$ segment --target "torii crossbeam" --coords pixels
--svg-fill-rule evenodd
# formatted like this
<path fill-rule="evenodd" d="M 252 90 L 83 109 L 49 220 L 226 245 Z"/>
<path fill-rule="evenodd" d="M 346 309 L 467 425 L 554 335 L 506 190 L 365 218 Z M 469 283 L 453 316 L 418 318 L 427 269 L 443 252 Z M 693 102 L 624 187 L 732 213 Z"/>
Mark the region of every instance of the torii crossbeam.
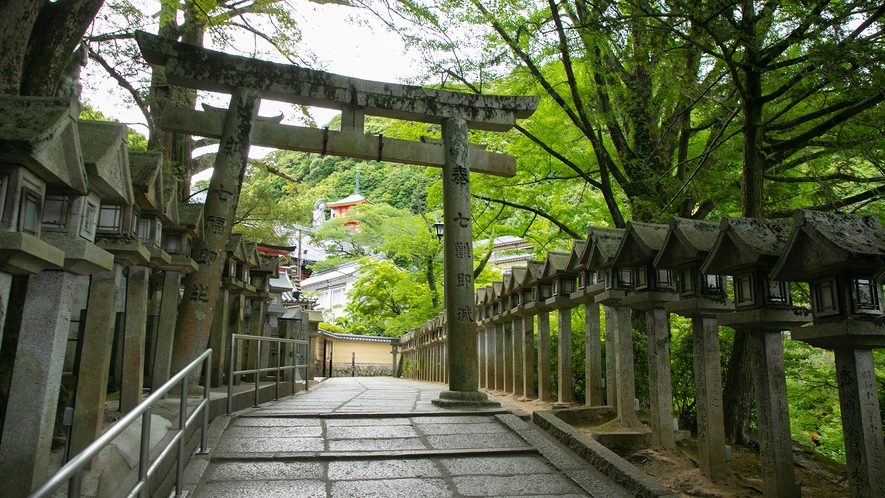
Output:
<path fill-rule="evenodd" d="M 435 403 L 443 405 L 488 404 L 488 397 L 478 389 L 472 255 L 472 240 L 469 172 L 473 171 L 502 176 L 515 175 L 515 157 L 489 153 L 468 143 L 468 129 L 508 131 L 518 119 L 529 118 L 539 103 L 538 97 L 492 96 L 461 93 L 356 79 L 314 70 L 231 55 L 165 39 L 139 31 L 135 37 L 147 62 L 164 67 L 167 82 L 184 87 L 232 94 L 231 102 L 222 120 L 218 113 L 168 109 L 159 127 L 173 131 L 220 138 L 220 146 L 204 209 L 205 234 L 194 250 L 201 270 L 189 274 L 184 281 L 186 297 L 180 309 L 176 335 L 174 368 L 179 369 L 201 353 L 207 343 L 222 266 L 224 249 L 232 224 L 251 143 L 287 149 L 443 167 L 443 207 L 446 236 L 444 242 L 446 319 L 448 326 L 449 391 L 443 391 Z M 342 132 L 321 131 L 260 121 L 256 117 L 260 98 L 342 110 Z M 442 124 L 442 143 L 380 139 L 363 134 L 363 115 Z"/>

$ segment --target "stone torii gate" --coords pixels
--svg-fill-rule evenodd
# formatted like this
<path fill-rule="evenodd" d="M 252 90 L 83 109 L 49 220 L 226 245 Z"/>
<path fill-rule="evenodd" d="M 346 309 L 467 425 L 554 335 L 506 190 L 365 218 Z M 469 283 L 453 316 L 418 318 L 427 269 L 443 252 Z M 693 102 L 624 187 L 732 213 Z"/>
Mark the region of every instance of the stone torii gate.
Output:
<path fill-rule="evenodd" d="M 234 56 L 137 32 L 136 39 L 147 63 L 164 67 L 168 83 L 185 87 L 232 94 L 228 110 L 203 112 L 168 108 L 159 126 L 165 130 L 221 139 L 204 208 L 204 238 L 196 244 L 194 258 L 201 268 L 187 276 L 175 337 L 173 370 L 177 371 L 206 349 L 222 268 L 225 245 L 232 226 L 249 148 L 253 144 L 291 150 L 438 167 L 442 167 L 443 191 L 446 320 L 448 324 L 448 351 L 449 391 L 442 392 L 438 404 L 468 404 L 488 402 L 486 394 L 478 391 L 476 329 L 473 311 L 474 302 L 469 171 L 508 177 L 515 174 L 515 157 L 485 152 L 485 147 L 468 144 L 468 129 L 506 131 L 515 126 L 515 120 L 530 117 L 538 105 L 539 97 L 484 96 L 361 80 L 293 66 Z M 338 132 L 283 125 L 264 118 L 256 119 L 260 98 L 342 110 L 342 130 Z M 442 125 L 442 141 L 414 142 L 367 135 L 362 131 L 365 114 Z"/>

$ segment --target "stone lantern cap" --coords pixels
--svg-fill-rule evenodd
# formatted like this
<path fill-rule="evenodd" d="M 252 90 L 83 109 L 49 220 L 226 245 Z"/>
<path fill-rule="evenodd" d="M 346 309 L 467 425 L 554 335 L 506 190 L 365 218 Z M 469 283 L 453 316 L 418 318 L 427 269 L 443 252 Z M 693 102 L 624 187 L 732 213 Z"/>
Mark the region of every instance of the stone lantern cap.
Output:
<path fill-rule="evenodd" d="M 548 280 L 561 275 L 567 271 L 567 267 L 570 257 L 570 253 L 555 251 L 549 251 L 544 262 L 543 278 Z"/>
<path fill-rule="evenodd" d="M 837 270 L 861 270 L 872 278 L 885 264 L 885 231 L 877 217 L 869 215 L 862 216 L 838 214 L 807 210 L 797 210 L 794 214 L 793 229 L 785 250 L 771 273 L 772 280 L 793 281 L 810 281 L 833 273 Z"/>
<path fill-rule="evenodd" d="M 551 251 L 547 253 L 543 273 L 543 277 L 548 280 L 555 282 L 554 287 L 563 285 L 563 279 L 575 279 L 575 274 L 567 271 L 571 253 Z M 546 299 L 545 303 L 552 308 L 557 309 L 565 307 L 572 307 L 570 296 L 572 289 L 566 294 L 562 292 L 562 289 L 556 289 L 553 293 L 552 297 Z"/>
<path fill-rule="evenodd" d="M 652 264 L 657 268 L 666 269 L 673 269 L 692 264 L 699 264 L 703 262 L 715 244 L 719 234 L 719 224 L 700 220 L 673 217 L 670 221 L 668 231 L 663 246 Z"/>
<path fill-rule="evenodd" d="M 129 152 L 129 160 L 133 191 L 138 205 L 144 214 L 154 214 L 160 216 L 162 222 L 176 224 L 178 220 L 172 221 L 164 218 L 163 201 L 163 179 L 162 168 L 163 158 L 160 152 Z"/>
<path fill-rule="evenodd" d="M 668 231 L 668 225 L 644 223 L 628 221 L 625 228 L 623 237 L 611 263 L 615 266 L 633 266 L 651 263 L 662 247 Z"/>
<path fill-rule="evenodd" d="M 177 183 L 172 180 L 164 180 L 162 196 L 163 200 L 162 220 L 168 220 L 169 223 L 177 223 L 179 219 L 179 204 Z"/>
<path fill-rule="evenodd" d="M 83 162 L 77 124 L 79 108 L 75 100 L 63 98 L 22 97 L 16 96 L 0 96 L 0 163 L 21 164 L 54 188 L 80 195 L 87 195 L 89 190 L 87 174 Z"/>
<path fill-rule="evenodd" d="M 702 274 L 729 275 L 752 269 L 769 269 L 773 267 L 785 249 L 793 227 L 788 222 L 777 220 L 723 217 L 720 222 L 718 239 L 701 268 Z"/>
<path fill-rule="evenodd" d="M 126 125 L 112 122 L 80 121 L 78 126 L 84 163 L 88 176 L 91 191 L 97 193 L 103 203 L 128 206 L 135 203 L 128 157 L 127 139 L 128 135 L 128 129 Z"/>
<path fill-rule="evenodd" d="M 586 262 L 581 261 L 582 256 L 588 243 L 586 240 L 573 240 L 572 247 L 566 267 L 566 271 L 576 274 L 586 270 Z"/>
<path fill-rule="evenodd" d="M 490 300 L 490 304 L 492 307 L 492 314 L 491 318 L 494 323 L 503 323 L 504 319 L 503 313 L 505 309 L 504 292 L 504 284 L 503 280 L 493 282 L 491 287 L 492 289 Z"/>
<path fill-rule="evenodd" d="M 589 255 L 587 264 L 590 269 L 602 269 L 610 267 L 624 235 L 624 229 L 613 229 L 597 227 L 591 227 L 588 231 L 591 242 Z"/>
<path fill-rule="evenodd" d="M 537 261 L 533 260 L 527 262 L 526 271 L 520 285 L 521 292 L 531 289 L 539 285 L 543 278 L 544 261 Z M 523 316 L 532 315 L 549 309 L 544 302 L 540 300 L 524 300 L 521 305 L 519 310 Z"/>

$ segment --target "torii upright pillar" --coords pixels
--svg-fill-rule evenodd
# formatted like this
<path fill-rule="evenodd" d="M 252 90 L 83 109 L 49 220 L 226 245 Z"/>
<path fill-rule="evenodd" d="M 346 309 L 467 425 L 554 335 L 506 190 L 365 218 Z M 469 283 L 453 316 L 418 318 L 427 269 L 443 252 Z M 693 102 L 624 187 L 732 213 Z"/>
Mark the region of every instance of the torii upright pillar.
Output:
<path fill-rule="evenodd" d="M 500 405 L 489 400 L 487 394 L 478 390 L 478 367 L 476 329 L 474 314 L 475 297 L 473 283 L 472 228 L 468 158 L 468 129 L 466 120 L 459 118 L 447 118 L 442 121 L 442 136 L 444 144 L 445 160 L 442 170 L 443 204 L 445 235 L 444 242 L 445 274 L 444 272 L 448 352 L 449 390 L 441 392 L 439 398 L 431 401 L 438 406 L 487 405 Z"/>

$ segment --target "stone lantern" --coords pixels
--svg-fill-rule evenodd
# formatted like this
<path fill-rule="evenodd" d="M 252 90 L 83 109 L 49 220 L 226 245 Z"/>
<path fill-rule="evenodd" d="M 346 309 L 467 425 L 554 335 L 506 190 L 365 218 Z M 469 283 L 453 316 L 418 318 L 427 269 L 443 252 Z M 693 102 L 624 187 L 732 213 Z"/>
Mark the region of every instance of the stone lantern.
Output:
<path fill-rule="evenodd" d="M 11 466 L 4 477 L 3 492 L 13 496 L 24 496 L 47 478 L 46 474 L 70 326 L 73 291 L 77 276 L 64 270 L 66 256 L 64 251 L 41 239 L 42 208 L 49 188 L 77 196 L 86 196 L 89 190 L 87 176 L 82 160 L 77 125 L 79 107 L 76 100 L 5 96 L 0 96 L 0 220 L 0 303 L 3 319 L 10 304 L 13 280 L 24 282 L 13 275 L 27 276 L 26 295 L 15 294 L 24 304 L 20 305 L 21 323 L 18 332 L 18 350 L 9 380 L 5 422 L 0 440 L 0 461 L 24 463 Z M 0 333 L 4 325 L 0 319 Z"/>
<path fill-rule="evenodd" d="M 518 288 L 518 283 L 526 270 L 524 267 L 513 267 L 503 274 L 503 303 L 505 324 L 510 327 L 510 341 L 507 347 L 510 352 L 510 361 L 507 373 L 510 378 L 510 385 L 514 396 L 518 398 L 524 396 L 524 343 L 522 320 L 517 311 L 521 295 Z"/>
<path fill-rule="evenodd" d="M 595 296 L 604 289 L 597 285 L 597 274 L 595 270 L 589 268 L 588 263 L 592 249 L 592 241 L 589 235 L 585 241 L 574 241 L 572 253 L 569 260 L 568 269 L 577 274 L 577 289 L 569 296 L 572 302 L 584 305 L 585 319 L 585 390 L 587 406 L 600 406 L 604 404 L 603 399 L 601 349 L 602 345 L 601 339 L 600 304 L 595 302 Z"/>
<path fill-rule="evenodd" d="M 495 381 L 496 391 L 502 395 L 512 391 L 510 384 L 511 378 L 506 374 L 507 368 L 511 369 L 512 357 L 508 359 L 508 354 L 512 355 L 512 328 L 509 323 L 504 313 L 505 309 L 504 283 L 501 279 L 493 282 L 491 286 L 491 294 L 487 294 L 491 308 L 491 322 L 494 328 L 495 372 Z M 508 341 L 511 347 L 508 349 Z"/>
<path fill-rule="evenodd" d="M 535 399 L 536 395 L 534 376 L 535 368 L 535 361 L 534 322 L 533 317 L 534 313 L 525 311 L 525 297 L 531 294 L 530 290 L 526 292 L 523 285 L 529 275 L 529 267 L 512 267 L 510 277 L 510 284 L 505 278 L 505 288 L 510 294 L 510 313 L 514 318 L 514 334 L 519 330 L 519 338 L 515 338 L 515 342 L 521 342 L 521 346 L 517 346 L 521 351 L 521 378 L 516 381 L 521 385 L 522 393 L 519 399 L 524 400 Z"/>
<path fill-rule="evenodd" d="M 763 491 L 766 496 L 796 496 L 796 490 L 784 366 L 782 331 L 809 321 L 805 313 L 795 313 L 792 307 L 789 283 L 770 280 L 768 274 L 783 252 L 792 229 L 790 224 L 783 221 L 739 218 L 723 218 L 720 223 L 718 239 L 700 270 L 705 275 L 731 275 L 734 283 L 735 311 L 718 315 L 719 324 L 735 329 L 736 345 L 741 334 L 748 334 L 756 398 L 756 407 Z"/>
<path fill-rule="evenodd" d="M 485 301 L 486 287 L 480 287 L 475 290 L 474 297 L 475 302 L 474 309 L 475 320 L 477 325 L 477 334 L 478 384 L 479 388 L 488 390 L 489 386 L 488 379 L 488 366 L 489 352 L 486 347 L 486 331 L 483 323 L 485 314 Z"/>
<path fill-rule="evenodd" d="M 159 269 L 164 269 L 171 261 L 171 257 L 163 248 L 163 224 L 178 224 L 177 208 L 174 213 L 174 219 L 167 215 L 164 208 L 164 194 L 162 178 L 162 167 L 163 159 L 162 154 L 154 152 L 129 153 L 129 161 L 133 181 L 132 186 L 139 213 L 136 230 L 138 240 L 150 251 L 152 264 Z M 170 193 L 177 198 L 177 193 Z"/>
<path fill-rule="evenodd" d="M 200 261 L 206 262 L 211 258 L 221 257 L 220 255 L 208 254 L 194 254 L 192 250 L 195 240 L 203 236 L 203 204 L 181 204 L 178 210 L 178 224 L 163 225 L 163 250 L 171 256 L 171 263 L 161 269 L 175 271 L 185 274 L 198 270 Z"/>
<path fill-rule="evenodd" d="M 845 215 L 804 210 L 794 212 L 793 229 L 786 248 L 769 276 L 776 281 L 808 282 L 811 290 L 812 325 L 792 329 L 791 338 L 834 351 L 849 482 L 852 496 L 885 496 L 885 452 L 872 349 L 885 347 L 885 330 L 882 301 L 882 288 L 875 278 L 885 263 L 885 231 L 876 217 Z"/>
<path fill-rule="evenodd" d="M 642 223 L 630 221 L 626 225 L 623 238 L 612 262 L 614 267 L 631 268 L 632 278 L 632 287 L 620 301 L 621 305 L 645 312 L 648 355 L 650 407 L 652 434 L 652 446 L 658 449 L 675 450 L 675 440 L 673 428 L 672 390 L 670 368 L 669 325 L 668 314 L 664 308 L 666 303 L 678 300 L 674 280 L 669 269 L 656 269 L 652 263 L 663 245 L 668 229 L 668 225 Z"/>
<path fill-rule="evenodd" d="M 606 319 L 607 403 L 617 411 L 619 424 L 624 427 L 635 427 L 639 425 L 634 408 L 635 391 L 634 362 L 632 348 L 632 322 L 629 308 L 621 305 L 621 301 L 633 287 L 632 268 L 628 266 L 613 266 L 614 258 L 624 236 L 624 230 L 593 227 L 587 231 L 590 235 L 591 247 L 588 259 L 588 268 L 596 270 L 598 279 L 595 290 L 600 289 L 594 298 L 596 303 L 605 306 Z"/>
<path fill-rule="evenodd" d="M 679 300 L 665 304 L 665 311 L 691 318 L 693 327 L 694 367 L 698 415 L 699 465 L 702 474 L 719 483 L 726 478 L 726 457 L 719 341 L 717 315 L 734 309 L 732 303 L 726 300 L 726 290 L 722 276 L 702 274 L 701 268 L 718 237 L 720 224 L 674 217 L 670 221 L 668 231 L 662 247 L 654 261 L 654 268 L 677 270 Z"/>
<path fill-rule="evenodd" d="M 523 318 L 523 332 L 526 338 L 526 345 L 530 344 L 528 337 L 534 337 L 534 316 L 538 315 L 537 336 L 538 350 L 534 351 L 534 340 L 532 340 L 532 350 L 528 353 L 533 356 L 537 355 L 537 390 L 533 378 L 529 383 L 535 392 L 526 391 L 527 398 L 534 394 L 539 400 L 552 401 L 550 381 L 550 351 L 549 308 L 546 304 L 546 299 L 552 296 L 552 284 L 543 280 L 543 271 L 544 261 L 528 261 L 526 268 L 521 280 L 517 282 L 520 294 L 520 304 L 514 312 Z M 524 371 L 526 377 L 531 374 Z M 529 369 L 534 370 L 534 363 Z M 534 377 L 535 372 L 530 375 Z"/>
<path fill-rule="evenodd" d="M 572 382 L 573 375 L 572 366 L 571 310 L 575 305 L 569 298 L 576 289 L 577 274 L 568 271 L 568 265 L 571 254 L 569 253 L 550 251 L 547 255 L 543 272 L 543 277 L 552 282 L 551 295 L 545 302 L 551 309 L 557 310 L 557 321 L 559 338 L 558 343 L 558 400 L 554 408 L 567 408 L 574 402 Z"/>

